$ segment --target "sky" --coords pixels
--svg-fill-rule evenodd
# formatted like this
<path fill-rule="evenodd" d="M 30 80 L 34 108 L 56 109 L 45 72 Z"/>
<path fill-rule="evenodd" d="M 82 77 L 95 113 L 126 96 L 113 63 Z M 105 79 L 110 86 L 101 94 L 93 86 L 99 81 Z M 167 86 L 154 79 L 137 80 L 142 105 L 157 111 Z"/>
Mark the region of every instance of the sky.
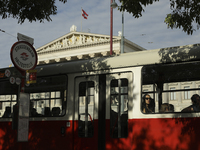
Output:
<path fill-rule="evenodd" d="M 45 20 L 44 23 L 36 22 L 29 23 L 31 22 L 26 21 L 22 24 L 18 24 L 18 20 L 13 18 L 0 19 L 0 29 L 6 32 L 0 32 L 0 68 L 5 68 L 12 64 L 10 57 L 10 51 L 12 46 L 17 40 L 17 33 L 23 34 L 33 38 L 34 40 L 34 45 L 33 45 L 36 49 L 70 32 L 70 27 L 73 25 L 77 26 L 77 31 L 81 33 L 81 26 L 82 28 L 82 32 L 87 32 L 99 34 L 110 35 L 110 0 L 68 0 L 68 2 L 64 4 L 57 0 L 56 4 L 58 12 L 57 15 L 51 16 L 52 20 L 51 23 Z M 134 18 L 130 13 L 124 12 L 124 34 L 125 38 L 142 47 L 148 50 L 170 47 L 187 45 L 199 43 L 200 35 L 200 30 L 198 30 L 191 35 L 188 35 L 180 29 L 168 29 L 166 24 L 164 22 L 166 15 L 171 12 L 169 4 L 169 1 L 163 0 L 158 1 L 160 2 L 155 2 L 151 5 L 144 7 L 145 12 L 142 13 L 142 17 L 138 18 Z M 113 35 L 116 36 L 118 35 L 118 31 L 122 31 L 122 14 L 117 8 L 113 10 Z M 81 8 L 85 10 L 88 15 L 88 19 L 81 19 Z M 118 0 L 115 1 L 120 7 L 120 4 Z"/>

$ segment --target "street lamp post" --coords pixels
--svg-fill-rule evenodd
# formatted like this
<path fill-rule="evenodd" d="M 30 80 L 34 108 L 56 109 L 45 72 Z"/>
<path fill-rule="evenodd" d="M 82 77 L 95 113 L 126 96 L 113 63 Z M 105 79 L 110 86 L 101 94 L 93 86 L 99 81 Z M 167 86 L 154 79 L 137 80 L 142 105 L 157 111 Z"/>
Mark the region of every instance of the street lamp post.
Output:
<path fill-rule="evenodd" d="M 122 27 L 121 40 L 121 53 L 124 53 L 124 10 L 122 10 Z M 111 3 L 111 7 L 115 9 L 117 6 L 118 8 L 117 2 L 116 4 L 115 0 Z M 122 5 L 121 7 L 123 7 Z M 111 0 L 111 1 L 112 1 L 113 0 Z"/>

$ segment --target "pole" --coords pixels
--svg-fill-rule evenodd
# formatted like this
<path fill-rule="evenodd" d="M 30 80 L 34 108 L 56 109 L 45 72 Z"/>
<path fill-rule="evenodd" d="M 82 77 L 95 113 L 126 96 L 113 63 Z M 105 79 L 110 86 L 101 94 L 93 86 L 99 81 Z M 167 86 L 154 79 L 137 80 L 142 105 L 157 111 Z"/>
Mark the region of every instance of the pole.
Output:
<path fill-rule="evenodd" d="M 22 76 L 21 83 L 21 92 L 24 93 L 25 83 L 25 78 L 26 72 L 25 71 L 21 71 Z"/>
<path fill-rule="evenodd" d="M 82 6 L 81 8 L 81 33 L 82 31 Z"/>
<path fill-rule="evenodd" d="M 113 1 L 114 0 L 111 0 L 110 9 L 110 54 L 111 56 L 113 52 L 112 48 L 113 50 L 113 44 L 112 46 L 113 42 L 113 7 L 112 9 L 111 5 Z"/>
<path fill-rule="evenodd" d="M 121 42 L 121 53 L 124 53 L 124 11 L 122 9 L 122 29 Z"/>

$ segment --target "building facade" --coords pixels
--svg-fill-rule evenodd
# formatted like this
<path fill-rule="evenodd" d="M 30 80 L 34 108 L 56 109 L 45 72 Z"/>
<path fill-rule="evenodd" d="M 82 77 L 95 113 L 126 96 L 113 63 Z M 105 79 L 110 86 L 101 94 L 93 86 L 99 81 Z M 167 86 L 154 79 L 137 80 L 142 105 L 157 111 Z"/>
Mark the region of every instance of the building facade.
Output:
<path fill-rule="evenodd" d="M 91 33 L 77 32 L 77 28 L 73 25 L 70 29 L 70 32 L 67 34 L 37 49 L 36 49 L 38 56 L 38 64 L 43 64 L 54 63 L 58 62 L 75 60 L 80 59 L 84 59 L 110 55 L 110 35 L 106 35 L 98 34 Z M 124 53 L 145 50 L 145 49 L 138 45 L 124 38 Z M 113 55 L 117 55 L 121 53 L 121 41 L 122 39 L 120 33 L 119 36 L 113 36 Z"/>

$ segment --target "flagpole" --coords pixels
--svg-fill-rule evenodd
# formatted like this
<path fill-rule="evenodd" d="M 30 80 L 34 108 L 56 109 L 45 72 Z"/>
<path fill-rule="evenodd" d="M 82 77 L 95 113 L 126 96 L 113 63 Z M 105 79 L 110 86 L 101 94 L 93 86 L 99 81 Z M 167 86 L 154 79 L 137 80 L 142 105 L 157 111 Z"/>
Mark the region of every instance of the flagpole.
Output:
<path fill-rule="evenodd" d="M 81 33 L 82 31 L 82 6 L 81 8 Z"/>

